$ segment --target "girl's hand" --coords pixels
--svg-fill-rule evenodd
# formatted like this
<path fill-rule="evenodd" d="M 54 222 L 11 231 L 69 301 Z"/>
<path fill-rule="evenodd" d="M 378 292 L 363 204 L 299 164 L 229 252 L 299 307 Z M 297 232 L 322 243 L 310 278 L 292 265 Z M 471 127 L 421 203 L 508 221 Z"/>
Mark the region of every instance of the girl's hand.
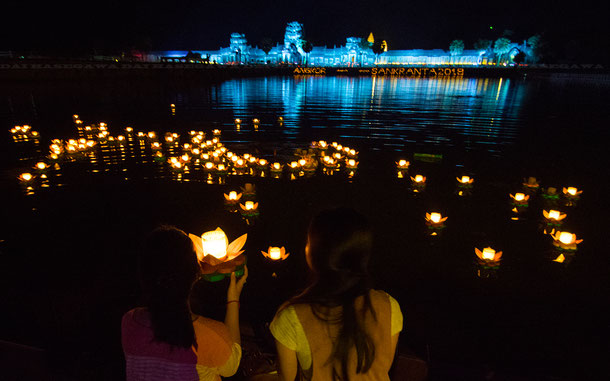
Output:
<path fill-rule="evenodd" d="M 231 272 L 230 282 L 227 293 L 227 301 L 239 301 L 242 290 L 248 276 L 248 269 L 246 265 L 244 268 L 244 275 L 237 281 L 236 278 L 235 272 Z"/>

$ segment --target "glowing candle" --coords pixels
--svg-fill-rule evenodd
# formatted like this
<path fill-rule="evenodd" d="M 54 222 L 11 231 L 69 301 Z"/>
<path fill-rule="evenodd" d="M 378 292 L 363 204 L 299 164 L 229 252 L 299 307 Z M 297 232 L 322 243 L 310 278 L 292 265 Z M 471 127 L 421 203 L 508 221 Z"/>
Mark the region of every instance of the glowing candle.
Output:
<path fill-rule="evenodd" d="M 482 252 L 482 258 L 488 260 L 493 260 L 495 256 L 496 252 L 495 250 L 489 247 L 485 248 L 484 248 Z"/>
<path fill-rule="evenodd" d="M 217 165 L 219 166 L 217 167 L 219 171 L 224 171 L 226 168 L 224 164 L 221 163 Z"/>
<path fill-rule="evenodd" d="M 415 182 L 423 182 L 424 179 L 422 175 L 416 175 L 415 178 Z"/>
<path fill-rule="evenodd" d="M 224 258 L 226 254 L 228 240 L 225 234 L 222 230 L 215 230 L 207 232 L 202 235 L 202 244 L 204 256 L 209 255 L 219 259 Z"/>
<path fill-rule="evenodd" d="M 235 191 L 231 191 L 229 194 L 229 199 L 232 200 L 237 200 L 237 192 Z"/>
<path fill-rule="evenodd" d="M 39 162 L 36 164 L 36 168 L 40 170 L 43 170 L 47 168 L 47 165 L 43 162 Z"/>
<path fill-rule="evenodd" d="M 460 182 L 464 183 L 468 183 L 470 181 L 470 177 L 468 176 L 462 176 L 462 179 L 461 177 Z"/>
<path fill-rule="evenodd" d="M 260 159 L 259 161 L 259 165 L 264 166 L 268 163 L 267 162 L 265 159 Z"/>
<path fill-rule="evenodd" d="M 433 213 L 430 214 L 430 220 L 434 223 L 439 223 L 441 219 L 441 215 L 442 214 L 433 212 Z"/>
<path fill-rule="evenodd" d="M 206 162 L 205 164 L 205 168 L 209 170 L 211 170 L 214 166 L 214 164 L 210 162 Z"/>
<path fill-rule="evenodd" d="M 273 163 L 273 166 L 274 170 L 280 170 L 281 168 L 281 164 L 277 162 Z"/>
<path fill-rule="evenodd" d="M 281 249 L 278 247 L 271 247 L 268 252 L 270 259 L 275 260 L 279 260 L 281 257 Z"/>
<path fill-rule="evenodd" d="M 22 173 L 19 178 L 23 181 L 28 182 L 26 181 L 30 181 L 33 177 L 30 173 Z"/>
<path fill-rule="evenodd" d="M 575 234 L 574 234 L 567 232 L 561 232 L 560 236 L 559 237 L 559 241 L 564 244 L 569 245 L 575 242 L 576 238 Z"/>
<path fill-rule="evenodd" d="M 550 210 L 548 214 L 550 220 L 551 219 L 558 220 L 560 217 L 560 212 L 556 210 Z"/>
<path fill-rule="evenodd" d="M 305 159 L 300 159 L 298 162 L 299 165 L 301 166 L 305 166 L 306 162 L 307 163 Z"/>
<path fill-rule="evenodd" d="M 348 165 L 349 167 L 353 167 L 356 166 L 356 161 L 353 159 L 349 159 L 348 161 Z"/>
<path fill-rule="evenodd" d="M 250 210 L 254 209 L 254 202 L 252 201 L 246 201 L 245 204 L 245 208 L 246 210 Z"/>
<path fill-rule="evenodd" d="M 521 201 L 525 200 L 525 195 L 522 193 L 516 193 L 514 197 L 515 200 L 517 201 Z"/>
<path fill-rule="evenodd" d="M 578 191 L 577 188 L 573 187 L 568 187 L 567 189 L 567 193 L 573 196 L 575 196 L 576 195 Z"/>

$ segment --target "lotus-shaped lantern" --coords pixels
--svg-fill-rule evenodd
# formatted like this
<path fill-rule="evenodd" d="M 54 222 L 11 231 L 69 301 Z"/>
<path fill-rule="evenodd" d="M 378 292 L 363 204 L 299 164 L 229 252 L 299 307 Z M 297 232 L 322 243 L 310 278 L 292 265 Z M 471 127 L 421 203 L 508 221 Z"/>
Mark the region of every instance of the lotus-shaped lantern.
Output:
<path fill-rule="evenodd" d="M 555 226 L 560 226 L 561 222 L 567 215 L 557 210 L 548 210 L 550 211 L 543 210 L 543 215 L 548 224 Z"/>
<path fill-rule="evenodd" d="M 349 169 L 356 169 L 359 163 L 359 162 L 354 159 L 348 159 L 346 162 L 346 168 Z"/>
<path fill-rule="evenodd" d="M 241 119 L 237 118 L 236 118 L 234 121 L 236 125 L 242 124 L 240 123 L 242 122 Z"/>
<path fill-rule="evenodd" d="M 263 251 L 260 252 L 266 257 L 274 261 L 281 261 L 286 259 L 290 254 L 291 253 L 287 253 L 284 247 L 269 247 L 267 252 Z"/>
<path fill-rule="evenodd" d="M 559 197 L 559 195 L 557 193 L 557 189 L 553 187 L 547 187 L 549 188 L 543 189 L 542 197 L 547 200 L 550 201 L 556 201 Z"/>
<path fill-rule="evenodd" d="M 212 131 L 214 136 L 219 136 L 221 135 L 221 131 L 219 129 L 215 129 Z"/>
<path fill-rule="evenodd" d="M 456 178 L 459 186 L 466 187 L 471 186 L 474 181 L 474 179 L 468 176 L 463 176 L 459 178 Z"/>
<path fill-rule="evenodd" d="M 536 178 L 534 177 L 528 177 L 527 180 L 524 180 L 523 185 L 524 186 L 526 190 L 533 191 L 537 190 L 539 188 L 539 184 Z"/>
<path fill-rule="evenodd" d="M 402 159 L 397 162 L 396 163 L 398 169 L 401 170 L 405 170 L 409 168 L 410 162 L 406 160 Z"/>
<path fill-rule="evenodd" d="M 564 186 L 563 191 L 563 193 L 565 197 L 572 199 L 578 199 L 582 193 L 582 190 L 578 190 L 578 189 L 574 187 L 570 187 L 566 188 Z"/>
<path fill-rule="evenodd" d="M 524 207 L 528 205 L 528 201 L 530 197 L 529 195 L 526 195 L 522 193 L 516 193 L 513 195 L 514 194 L 509 194 L 512 200 L 512 205 L 517 206 Z"/>
<path fill-rule="evenodd" d="M 577 245 L 583 241 L 582 239 L 578 240 L 575 234 L 569 232 L 563 231 L 556 231 L 555 234 L 550 234 L 554 241 L 552 242 L 558 249 L 568 251 L 573 251 L 577 250 Z"/>
<path fill-rule="evenodd" d="M 441 213 L 435 212 L 431 212 L 433 213 L 426 213 L 426 217 L 425 217 L 427 225 L 434 227 L 441 227 L 447 219 L 449 217 L 442 217 Z"/>
<path fill-rule="evenodd" d="M 239 203 L 241 211 L 240 209 L 242 216 L 247 217 L 254 217 L 259 215 L 258 204 L 258 202 L 251 201 L 247 201 L 243 204 Z"/>
<path fill-rule="evenodd" d="M 265 169 L 267 168 L 268 162 L 266 159 L 262 159 L 262 158 L 257 161 L 256 165 L 260 170 Z"/>
<path fill-rule="evenodd" d="M 497 252 L 490 247 L 485 247 L 482 251 L 475 247 L 475 253 L 477 257 L 477 261 L 479 265 L 483 266 L 485 268 L 495 268 L 499 267 L 500 262 L 502 255 L 501 251 Z"/>
<path fill-rule="evenodd" d="M 204 233 L 201 237 L 191 234 L 189 236 L 193 242 L 202 273 L 205 279 L 211 281 L 221 280 L 227 275 L 234 271 L 238 273 L 243 270 L 246 259 L 242 249 L 247 239 L 247 233 L 241 236 L 229 244 L 227 236 L 221 228 Z"/>
<path fill-rule="evenodd" d="M 23 173 L 18 176 L 18 179 L 22 182 L 26 183 L 30 182 L 33 178 L 33 175 L 30 173 L 26 173 L 28 172 L 24 173 Z"/>
<path fill-rule="evenodd" d="M 228 204 L 235 204 L 239 202 L 242 196 L 242 193 L 238 193 L 235 191 L 230 191 L 229 194 L 224 193 L 225 203 Z"/>
<path fill-rule="evenodd" d="M 275 162 L 271 165 L 270 170 L 272 172 L 273 172 L 277 173 L 282 172 L 283 166 L 282 164 L 278 162 Z"/>
<path fill-rule="evenodd" d="M 256 194 L 256 192 L 255 185 L 251 183 L 245 183 L 243 187 L 240 187 L 244 196 L 249 196 L 249 197 L 257 195 Z"/>
<path fill-rule="evenodd" d="M 425 184 L 426 178 L 425 176 L 421 175 L 416 175 L 415 177 L 411 176 L 411 179 L 413 183 L 418 184 Z"/>

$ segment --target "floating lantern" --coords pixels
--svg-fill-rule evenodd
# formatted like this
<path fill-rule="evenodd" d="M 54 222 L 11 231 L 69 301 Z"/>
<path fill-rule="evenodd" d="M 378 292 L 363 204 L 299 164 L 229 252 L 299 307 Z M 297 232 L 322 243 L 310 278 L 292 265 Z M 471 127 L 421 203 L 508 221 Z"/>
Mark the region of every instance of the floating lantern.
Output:
<path fill-rule="evenodd" d="M 290 168 L 294 169 L 298 168 L 299 164 L 297 161 L 293 161 L 289 164 Z"/>
<path fill-rule="evenodd" d="M 537 190 L 539 188 L 539 184 L 536 178 L 534 177 L 528 177 L 527 180 L 524 181 L 523 186 L 524 186 L 526 190 L 533 191 Z"/>
<path fill-rule="evenodd" d="M 245 196 L 254 196 L 256 193 L 255 185 L 250 183 L 246 183 L 245 185 L 244 183 L 244 187 L 240 187 L 242 191 Z"/>
<path fill-rule="evenodd" d="M 298 164 L 299 166 L 304 167 L 307 163 L 308 162 L 304 159 L 300 159 L 299 161 L 298 159 Z"/>
<path fill-rule="evenodd" d="M 43 162 L 37 162 L 35 166 L 38 170 L 42 171 L 48 168 L 47 164 Z"/>
<path fill-rule="evenodd" d="M 401 170 L 405 170 L 409 168 L 410 162 L 406 160 L 402 159 L 397 162 L 396 161 L 397 167 L 397 168 Z"/>
<path fill-rule="evenodd" d="M 241 211 L 240 209 L 241 214 L 245 217 L 254 217 L 259 215 L 258 204 L 258 202 L 248 201 L 247 200 L 244 204 L 239 203 Z"/>
<path fill-rule="evenodd" d="M 215 129 L 211 132 L 213 132 L 213 135 L 218 136 L 222 135 L 221 134 L 221 131 L 219 129 Z"/>
<path fill-rule="evenodd" d="M 556 231 L 555 234 L 550 234 L 554 241 L 553 240 L 553 244 L 560 250 L 565 251 L 573 251 L 577 250 L 577 245 L 583 241 L 582 239 L 578 240 L 575 234 L 569 232 L 563 231 Z"/>
<path fill-rule="evenodd" d="M 235 119 L 234 122 L 236 125 L 240 125 L 242 121 L 240 120 L 242 119 Z"/>
<path fill-rule="evenodd" d="M 226 172 L 227 168 L 226 167 L 223 163 L 219 163 L 216 168 L 217 168 L 218 173 L 219 172 Z"/>
<path fill-rule="evenodd" d="M 426 220 L 428 224 L 433 225 L 441 225 L 446 221 L 448 217 L 442 217 L 441 213 L 433 212 L 431 213 L 426 213 Z"/>
<path fill-rule="evenodd" d="M 416 184 L 425 184 L 426 178 L 425 176 L 421 175 L 417 175 L 414 177 L 411 176 L 411 180 Z"/>
<path fill-rule="evenodd" d="M 322 140 L 321 139 L 318 143 L 318 148 L 319 148 L 323 150 L 327 149 L 328 147 L 328 145 L 326 141 Z"/>
<path fill-rule="evenodd" d="M 522 193 L 516 193 L 515 195 L 511 194 L 509 194 L 510 196 L 513 200 L 513 205 L 523 206 L 524 207 L 528 205 L 528 201 L 530 197 L 529 195 L 526 195 Z"/>
<path fill-rule="evenodd" d="M 358 165 L 359 161 L 358 163 L 355 159 L 348 159 L 346 163 L 346 168 L 351 169 L 356 169 Z"/>
<path fill-rule="evenodd" d="M 33 179 L 33 175 L 30 173 L 26 173 L 28 172 L 24 173 L 23 173 L 19 176 L 18 177 L 19 180 L 26 183 L 32 180 Z"/>
<path fill-rule="evenodd" d="M 566 197 L 575 199 L 579 198 L 580 194 L 582 194 L 582 190 L 579 191 L 578 189 L 574 187 L 570 187 L 566 188 L 564 187 L 563 189 L 563 193 Z"/>
<path fill-rule="evenodd" d="M 349 156 L 353 157 L 357 156 L 358 152 L 354 149 L 350 149 L 348 153 L 349 155 Z"/>
<path fill-rule="evenodd" d="M 282 172 L 283 167 L 281 163 L 277 162 L 275 162 L 271 165 L 270 170 L 270 171 L 276 174 Z"/>
<path fill-rule="evenodd" d="M 549 227 L 557 227 L 561 226 L 562 222 L 562 221 L 567 215 L 560 212 L 561 211 L 553 210 L 548 210 L 550 211 L 543 210 L 543 215 L 545 219 L 548 226 Z M 546 229 L 545 232 L 546 234 Z"/>
<path fill-rule="evenodd" d="M 284 120 L 285 119 L 281 116 L 278 117 L 278 122 L 282 123 Z"/>
<path fill-rule="evenodd" d="M 148 132 L 147 136 L 148 136 L 149 139 L 154 139 L 156 136 L 155 132 Z"/>
<path fill-rule="evenodd" d="M 241 236 L 229 244 L 227 236 L 222 229 L 218 228 L 215 230 L 204 233 L 201 237 L 191 234 L 189 236 L 193 242 L 204 279 L 214 282 L 223 279 L 231 273 L 235 272 L 237 276 L 242 276 L 246 260 L 242 249 L 247 239 L 247 233 Z"/>
<path fill-rule="evenodd" d="M 286 259 L 290 254 L 291 253 L 287 253 L 284 247 L 269 247 L 267 252 L 263 251 L 261 251 L 264 257 L 268 258 L 274 261 L 281 261 Z"/>
<path fill-rule="evenodd" d="M 214 164 L 211 162 L 207 162 L 204 164 L 204 168 L 207 170 L 211 170 L 214 169 Z"/>
<path fill-rule="evenodd" d="M 460 178 L 456 178 L 458 182 L 458 185 L 462 187 L 466 187 L 471 186 L 474 181 L 474 179 L 473 179 L 468 176 L 463 176 Z"/>
<path fill-rule="evenodd" d="M 499 267 L 502 255 L 501 251 L 497 252 L 490 247 L 486 247 L 482 251 L 475 247 L 475 252 L 477 259 L 478 264 L 484 268 L 490 268 L 495 269 Z"/>
<path fill-rule="evenodd" d="M 258 166 L 261 167 L 266 167 L 266 166 L 268 163 L 266 159 L 259 159 L 258 162 Z"/>
<path fill-rule="evenodd" d="M 235 191 L 230 191 L 229 194 L 224 194 L 225 202 L 227 204 L 236 204 L 241 199 L 242 195 L 242 193 L 238 193 Z"/>

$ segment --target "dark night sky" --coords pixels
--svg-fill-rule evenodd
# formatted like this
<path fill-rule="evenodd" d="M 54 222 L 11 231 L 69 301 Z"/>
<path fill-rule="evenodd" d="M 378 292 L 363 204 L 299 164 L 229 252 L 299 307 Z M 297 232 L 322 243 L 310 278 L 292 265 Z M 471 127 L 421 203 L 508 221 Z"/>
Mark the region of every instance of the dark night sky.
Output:
<path fill-rule="evenodd" d="M 347 36 L 366 36 L 372 31 L 376 37 L 388 41 L 390 49 L 431 48 L 447 49 L 450 41 L 457 38 L 464 40 L 468 49 L 479 38 L 497 39 L 506 28 L 514 31 L 512 38 L 519 41 L 536 33 L 544 33 L 560 57 L 566 49 L 577 49 L 593 57 L 607 55 L 609 34 L 604 27 L 606 14 L 601 9 L 602 1 L 580 1 L 567 5 L 563 2 L 543 0 L 519 0 L 499 2 L 478 0 L 446 1 L 441 0 L 413 1 L 358 0 L 322 1 L 222 0 L 214 2 L 190 0 L 145 1 L 109 0 L 99 2 L 91 1 L 21 1 L 9 0 L 3 4 L 3 21 L 0 27 L 0 50 L 85 51 L 150 46 L 155 50 L 170 49 L 213 49 L 228 45 L 229 33 L 234 32 L 245 33 L 250 44 L 257 45 L 264 36 L 278 42 L 282 40 L 286 22 L 299 21 L 304 24 L 307 37 L 317 45 L 343 45 Z"/>

